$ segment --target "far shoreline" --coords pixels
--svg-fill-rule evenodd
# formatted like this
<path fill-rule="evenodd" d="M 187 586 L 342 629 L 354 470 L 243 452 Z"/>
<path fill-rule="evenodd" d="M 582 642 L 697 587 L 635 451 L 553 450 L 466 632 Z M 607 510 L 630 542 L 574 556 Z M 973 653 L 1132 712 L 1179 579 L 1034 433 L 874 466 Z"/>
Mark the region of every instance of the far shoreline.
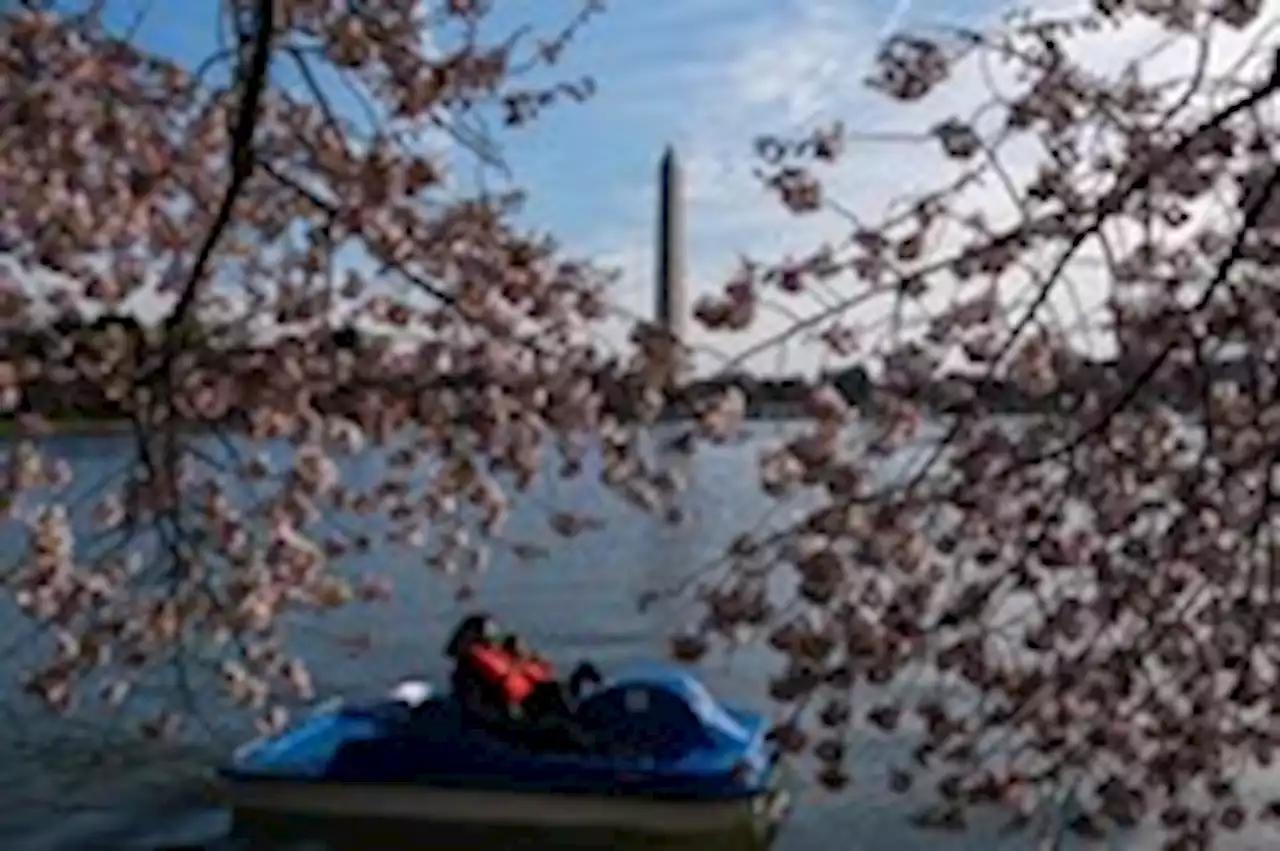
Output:
<path fill-rule="evenodd" d="M 0 439 L 12 439 L 23 435 L 35 439 L 51 437 L 92 437 L 111 436 L 129 433 L 134 429 L 134 422 L 130 419 L 78 417 L 45 419 L 41 430 L 37 432 L 24 432 L 15 417 L 1 417 L 0 422 Z M 774 403 L 746 413 L 744 419 L 749 422 L 787 421 L 803 415 L 803 406 Z M 658 417 L 656 424 L 691 422 L 695 417 L 686 411 L 675 411 Z M 193 424 L 184 424 L 184 430 L 204 430 L 213 428 L 214 424 Z"/>
<path fill-rule="evenodd" d="M 131 421 L 122 419 L 95 419 L 85 418 L 45 419 L 41 431 L 35 432 L 23 431 L 15 417 L 0 418 L 0 439 L 10 439 L 22 436 L 34 438 L 66 436 L 106 436 L 126 433 L 131 430 L 133 425 Z"/>

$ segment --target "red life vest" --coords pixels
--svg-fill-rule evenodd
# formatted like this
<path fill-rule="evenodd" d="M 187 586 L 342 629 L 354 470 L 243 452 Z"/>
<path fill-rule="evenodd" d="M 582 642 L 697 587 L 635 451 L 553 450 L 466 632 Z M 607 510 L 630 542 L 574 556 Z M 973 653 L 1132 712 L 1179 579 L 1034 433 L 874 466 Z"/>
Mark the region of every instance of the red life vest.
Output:
<path fill-rule="evenodd" d="M 464 661 L 488 683 L 499 688 L 508 704 L 519 705 L 528 697 L 538 683 L 554 680 L 554 675 L 550 665 L 543 661 L 518 658 L 496 646 L 474 643 L 464 651 Z"/>

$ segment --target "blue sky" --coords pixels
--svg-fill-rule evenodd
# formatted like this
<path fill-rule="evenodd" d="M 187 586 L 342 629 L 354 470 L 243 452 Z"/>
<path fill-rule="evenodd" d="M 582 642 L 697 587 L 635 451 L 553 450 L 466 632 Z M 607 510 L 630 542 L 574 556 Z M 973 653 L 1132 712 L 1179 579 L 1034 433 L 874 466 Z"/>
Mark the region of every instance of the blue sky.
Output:
<path fill-rule="evenodd" d="M 536 191 L 530 213 L 577 246 L 625 270 L 618 300 L 625 309 L 648 316 L 651 310 L 656 164 L 662 148 L 671 142 L 679 153 L 686 177 L 690 288 L 694 294 L 716 290 L 744 253 L 774 254 L 811 246 L 818 231 L 780 213 L 750 176 L 752 141 L 761 132 L 800 132 L 817 122 L 839 119 L 854 127 L 894 126 L 889 107 L 862 87 L 877 45 L 890 31 L 919 22 L 968 17 L 990 0 L 965 4 L 964 16 L 946 10 L 961 5 L 954 0 L 614 0 L 573 51 L 567 68 L 593 73 L 601 89 L 595 103 L 553 114 L 510 148 L 512 164 Z M 861 152 L 842 177 L 844 192 L 875 194 L 885 175 L 883 167 L 866 169 L 868 152 Z M 739 340 L 714 340 L 716 347 L 730 352 L 744 344 Z M 789 368 L 783 361 L 754 364 L 763 369 Z"/>
<path fill-rule="evenodd" d="M 822 241 L 847 238 L 851 225 L 835 216 L 791 219 L 769 202 L 750 173 L 752 141 L 760 132 L 795 133 L 821 121 L 842 120 L 851 131 L 918 133 L 949 117 L 968 115 L 991 96 L 991 80 L 971 63 L 954 76 L 942 95 L 908 108 L 886 102 L 862 86 L 878 46 L 890 32 L 941 23 L 990 24 L 1008 4 L 1003 0 L 607 0 L 608 8 L 582 34 L 558 69 L 565 78 L 590 73 L 598 82 L 599 96 L 589 104 L 553 110 L 531 127 L 502 136 L 504 156 L 532 198 L 524 215 L 529 224 L 553 232 L 569 250 L 621 268 L 624 274 L 612 301 L 629 314 L 651 316 L 657 161 L 665 144 L 675 144 L 686 174 L 690 290 L 693 296 L 718 290 L 744 252 L 767 261 L 813 248 Z M 943 185 L 954 173 L 933 144 L 886 144 L 855 140 L 828 182 L 829 195 L 870 220 L 904 196 Z M 149 10 L 138 36 L 152 49 L 195 64 L 211 53 L 215 40 L 218 0 L 107 0 L 112 22 L 123 28 L 144 6 Z M 1086 38 L 1079 48 L 1096 72 L 1117 72 L 1130 58 L 1148 56 L 1147 69 L 1184 77 L 1192 65 L 1188 43 L 1151 61 L 1154 46 L 1168 35 L 1153 26 L 1133 23 Z M 503 36 L 524 22 L 547 31 L 557 29 L 574 9 L 573 0 L 493 0 L 500 11 L 493 30 Z M 749 335 L 725 338 L 700 333 L 692 342 L 731 355 L 791 323 L 783 313 L 769 313 Z M 769 372 L 813 368 L 816 346 L 799 345 L 749 365 Z M 1217 38 L 1213 66 L 1225 68 L 1260 37 L 1256 27 Z M 999 188 L 979 187 L 965 206 L 982 210 L 990 222 L 1016 212 Z M 1036 11 L 1076 15 L 1093 4 L 1087 0 L 1031 0 Z M 1085 300 L 1094 314 L 1106 296 L 1106 282 L 1085 271 Z M 1037 150 L 1014 151 L 1003 163 L 1015 173 L 1035 165 Z M 887 311 L 880 305 L 852 318 L 871 330 L 883 323 Z M 1280 0 L 1265 0 L 1263 22 L 1280 10 Z"/>
<path fill-rule="evenodd" d="M 601 89 L 596 103 L 555 113 L 511 149 L 511 162 L 536 190 L 532 213 L 574 244 L 626 266 L 632 286 L 625 299 L 631 308 L 647 309 L 657 159 L 666 143 L 675 144 L 684 168 L 690 210 L 688 232 L 694 290 L 711 289 L 739 252 L 761 247 L 761 231 L 782 226 L 748 175 L 752 140 L 760 131 L 794 131 L 820 119 L 845 117 L 840 108 L 858 97 L 876 36 L 905 15 L 903 4 L 847 0 L 615 0 L 574 50 L 569 67 L 594 74 Z"/>
<path fill-rule="evenodd" d="M 600 89 L 594 102 L 553 110 L 533 126 L 504 137 L 504 155 L 520 183 L 532 191 L 526 219 L 555 233 L 567 247 L 621 266 L 625 273 L 615 299 L 627 311 L 650 313 L 656 162 L 667 142 L 677 146 L 686 172 L 692 295 L 716 289 L 744 251 L 769 254 L 810 245 L 817 231 L 777 213 L 749 175 L 751 146 L 757 133 L 798 131 L 817 120 L 840 119 L 859 129 L 893 128 L 902 117 L 865 91 L 861 83 L 880 39 L 893 29 L 918 23 L 969 18 L 986 10 L 955 0 L 611 0 L 568 52 L 559 70 L 566 76 L 592 74 Z M 149 8 L 138 37 L 157 51 L 196 61 L 210 53 L 215 41 L 216 4 L 209 0 L 111 0 L 114 23 L 126 25 L 143 5 Z M 856 151 L 841 177 L 842 194 L 877 196 L 901 185 L 912 163 L 885 159 L 882 151 Z M 570 0 L 498 0 L 498 33 L 526 21 L 547 30 L 556 28 L 574 8 Z"/>

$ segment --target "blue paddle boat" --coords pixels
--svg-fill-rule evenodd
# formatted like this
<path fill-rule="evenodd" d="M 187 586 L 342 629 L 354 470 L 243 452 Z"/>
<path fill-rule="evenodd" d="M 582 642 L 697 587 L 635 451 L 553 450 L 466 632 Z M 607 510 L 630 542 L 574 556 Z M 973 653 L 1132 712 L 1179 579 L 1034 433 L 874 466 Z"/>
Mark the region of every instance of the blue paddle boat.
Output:
<path fill-rule="evenodd" d="M 236 819 L 266 816 L 551 829 L 594 829 L 645 836 L 747 835 L 768 845 L 789 812 L 789 797 L 780 780 L 779 752 L 768 736 L 768 719 L 762 714 L 720 704 L 697 679 L 678 667 L 652 662 L 601 680 L 575 703 L 573 744 L 540 735 L 535 725 L 494 724 L 460 696 L 457 681 L 448 693 L 437 694 L 426 682 L 403 682 L 385 699 L 360 706 L 331 701 L 279 735 L 245 744 L 219 773 Z"/>

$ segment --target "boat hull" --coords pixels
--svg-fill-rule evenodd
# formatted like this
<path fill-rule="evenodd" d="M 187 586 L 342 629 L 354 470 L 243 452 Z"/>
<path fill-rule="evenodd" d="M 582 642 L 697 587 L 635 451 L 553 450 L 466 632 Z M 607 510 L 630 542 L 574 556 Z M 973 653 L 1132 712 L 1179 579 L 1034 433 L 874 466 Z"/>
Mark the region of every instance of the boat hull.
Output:
<path fill-rule="evenodd" d="M 304 782 L 276 779 L 224 781 L 224 796 L 238 824 L 283 818 L 376 822 L 399 825 L 425 824 L 623 832 L 630 834 L 691 837 L 745 832 L 769 840 L 786 818 L 790 802 L 786 790 L 774 789 L 749 798 L 717 800 L 680 800 L 597 795 L 478 790 L 415 784 Z"/>

